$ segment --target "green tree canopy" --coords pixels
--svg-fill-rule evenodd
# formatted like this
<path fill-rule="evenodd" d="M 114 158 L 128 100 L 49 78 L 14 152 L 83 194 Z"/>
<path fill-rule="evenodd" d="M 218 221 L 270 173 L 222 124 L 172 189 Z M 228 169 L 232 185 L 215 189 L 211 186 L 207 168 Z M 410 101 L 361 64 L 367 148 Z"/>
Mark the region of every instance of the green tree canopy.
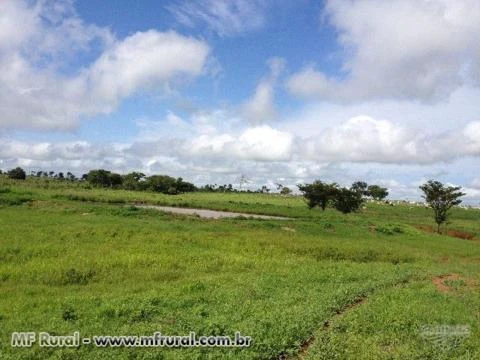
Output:
<path fill-rule="evenodd" d="M 102 169 L 96 170 L 90 170 L 86 175 L 86 180 L 91 184 L 95 186 L 108 187 L 119 187 L 122 183 L 122 179 L 121 175 Z"/>
<path fill-rule="evenodd" d="M 358 193 L 362 196 L 368 196 L 369 194 L 367 188 L 368 190 L 368 185 L 366 182 L 360 181 L 356 181 L 351 185 L 350 189 Z"/>
<path fill-rule="evenodd" d="M 330 201 L 333 201 L 338 190 L 338 186 L 336 183 L 328 184 L 318 180 L 315 180 L 312 184 L 308 184 L 298 185 L 299 190 L 302 192 L 307 201 L 308 207 L 311 209 L 318 205 L 324 211 Z"/>
<path fill-rule="evenodd" d="M 346 214 L 347 213 L 354 212 L 358 210 L 364 201 L 361 192 L 355 190 L 344 188 L 340 188 L 336 193 L 334 201 L 334 207 L 339 211 Z"/>
<path fill-rule="evenodd" d="M 385 199 L 388 195 L 389 194 L 388 189 L 377 185 L 371 185 L 369 186 L 368 187 L 368 192 L 369 196 L 376 200 L 381 200 Z"/>
<path fill-rule="evenodd" d="M 463 201 L 458 199 L 466 194 L 460 191 L 462 187 L 450 186 L 446 186 L 439 181 L 430 180 L 419 187 L 423 192 L 425 194 L 422 196 L 434 211 L 434 218 L 437 225 L 437 232 L 440 233 L 440 225 L 448 220 L 448 212 L 450 208 L 461 203 Z"/>
<path fill-rule="evenodd" d="M 26 173 L 21 167 L 17 167 L 13 169 L 12 169 L 7 172 L 7 176 L 12 179 L 23 180 L 27 179 L 26 178 Z"/>

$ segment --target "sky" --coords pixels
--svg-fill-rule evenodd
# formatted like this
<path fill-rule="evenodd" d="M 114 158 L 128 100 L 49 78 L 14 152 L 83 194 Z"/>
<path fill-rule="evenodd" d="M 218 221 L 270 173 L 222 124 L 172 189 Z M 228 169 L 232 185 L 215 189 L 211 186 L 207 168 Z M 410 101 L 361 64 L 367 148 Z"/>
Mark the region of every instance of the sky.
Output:
<path fill-rule="evenodd" d="M 359 180 L 386 186 L 394 199 L 420 199 L 419 185 L 430 179 L 464 187 L 467 202 L 480 205 L 480 21 L 480 2 L 474 0 L 182 0 L 176 1 L 0 0 L 0 170 L 20 166 L 29 171 L 70 171 L 79 176 L 91 169 L 102 168 L 121 173 L 133 171 L 181 177 L 196 184 L 233 184 L 238 187 L 242 176 L 251 180 L 247 186 L 255 190 L 263 185 L 274 188 L 276 183 L 291 187 L 317 179 L 347 185 Z"/>

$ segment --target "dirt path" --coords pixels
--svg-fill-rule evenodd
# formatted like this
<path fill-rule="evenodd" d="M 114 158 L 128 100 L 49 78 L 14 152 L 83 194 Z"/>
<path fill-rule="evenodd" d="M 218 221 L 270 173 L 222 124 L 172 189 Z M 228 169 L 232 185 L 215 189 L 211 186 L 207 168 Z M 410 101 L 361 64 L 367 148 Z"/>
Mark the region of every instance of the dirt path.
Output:
<path fill-rule="evenodd" d="M 160 211 L 188 215 L 197 215 L 203 218 L 217 219 L 222 218 L 231 218 L 242 217 L 259 219 L 282 220 L 292 220 L 291 218 L 276 216 L 254 214 L 233 212 L 211 210 L 207 209 L 186 208 L 172 207 L 166 206 L 144 205 L 135 205 L 136 207 L 143 208 L 155 209 Z"/>

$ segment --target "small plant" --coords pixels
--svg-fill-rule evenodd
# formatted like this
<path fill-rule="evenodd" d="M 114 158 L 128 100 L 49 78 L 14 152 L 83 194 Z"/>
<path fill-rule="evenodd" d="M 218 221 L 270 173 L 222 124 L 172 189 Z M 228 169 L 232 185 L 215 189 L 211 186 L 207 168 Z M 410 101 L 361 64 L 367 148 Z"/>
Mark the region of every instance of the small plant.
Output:
<path fill-rule="evenodd" d="M 63 320 L 68 321 L 74 321 L 78 319 L 78 316 L 72 306 L 67 306 L 63 311 L 62 316 Z"/>
<path fill-rule="evenodd" d="M 68 284 L 85 285 L 96 275 L 95 271 L 91 270 L 88 271 L 84 273 L 77 270 L 73 268 L 72 268 L 67 271 L 66 272 L 64 276 L 64 284 Z"/>
<path fill-rule="evenodd" d="M 400 234 L 404 233 L 404 229 L 401 226 L 397 225 L 387 224 L 385 225 L 381 225 L 376 227 L 376 231 L 387 235 L 391 235 Z"/>
<path fill-rule="evenodd" d="M 334 228 L 333 224 L 332 224 L 328 222 L 323 225 L 323 226 L 325 230 L 334 230 Z"/>

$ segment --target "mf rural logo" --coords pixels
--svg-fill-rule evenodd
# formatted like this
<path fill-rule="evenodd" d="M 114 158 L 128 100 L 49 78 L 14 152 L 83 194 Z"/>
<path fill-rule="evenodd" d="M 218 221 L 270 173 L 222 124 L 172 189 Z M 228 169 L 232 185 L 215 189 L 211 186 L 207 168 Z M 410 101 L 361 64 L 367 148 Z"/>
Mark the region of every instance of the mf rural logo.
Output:
<path fill-rule="evenodd" d="M 468 325 L 423 325 L 420 330 L 420 336 L 426 340 L 445 351 L 451 350 L 461 345 L 462 341 L 470 335 L 470 329 Z"/>

